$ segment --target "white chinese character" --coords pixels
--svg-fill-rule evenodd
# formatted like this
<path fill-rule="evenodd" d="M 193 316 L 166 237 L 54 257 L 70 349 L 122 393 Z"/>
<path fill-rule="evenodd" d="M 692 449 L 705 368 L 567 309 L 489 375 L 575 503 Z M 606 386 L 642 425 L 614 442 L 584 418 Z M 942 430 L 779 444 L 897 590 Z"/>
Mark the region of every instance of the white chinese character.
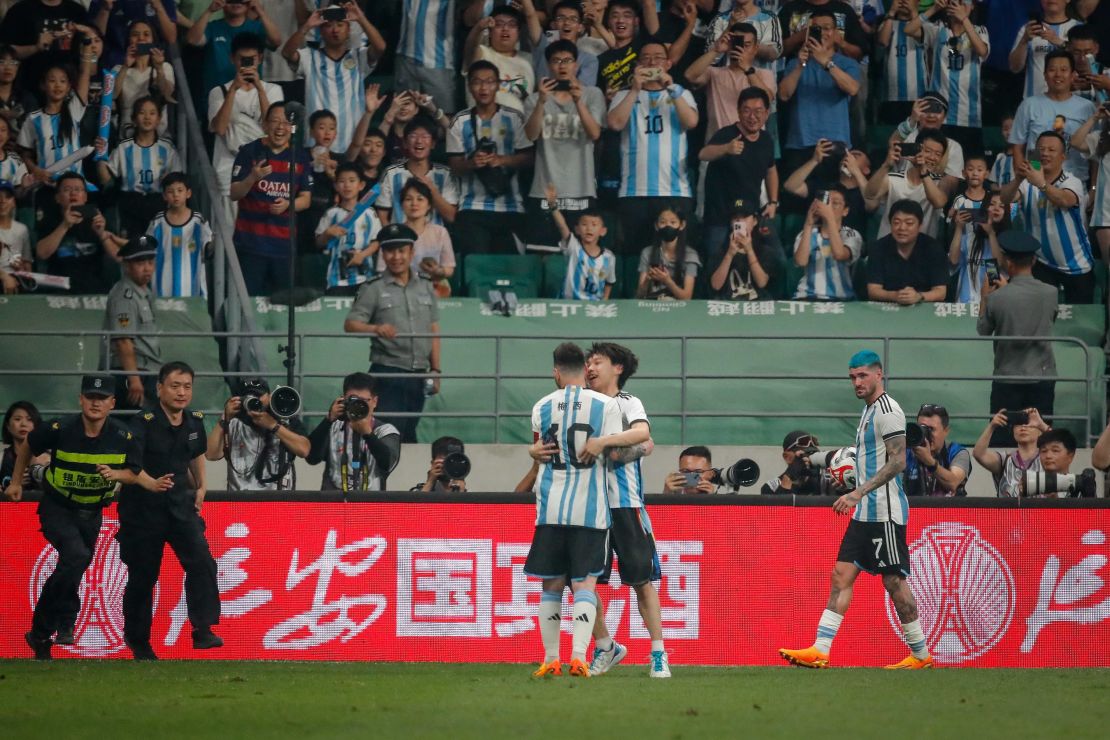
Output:
<path fill-rule="evenodd" d="M 578 312 L 579 304 L 573 303 L 553 303 L 549 305 L 550 311 L 553 315 L 558 315 L 563 318 L 567 318 L 570 316 L 576 316 Z"/>
<path fill-rule="evenodd" d="M 742 314 L 746 316 L 763 316 L 774 315 L 776 311 L 775 301 L 753 301 L 751 302 L 746 302 L 742 304 Z"/>
<path fill-rule="evenodd" d="M 1066 304 L 1058 305 L 1057 316 L 1057 320 L 1073 320 L 1073 309 L 1072 305 Z"/>
<path fill-rule="evenodd" d="M 306 612 L 288 619 L 271 628 L 262 639 L 266 649 L 291 649 L 298 650 L 320 646 L 336 638 L 345 643 L 356 637 L 377 620 L 385 610 L 387 603 L 385 596 L 373 594 L 358 596 L 343 595 L 331 602 L 327 601 L 328 588 L 335 571 L 352 578 L 361 575 L 370 569 L 383 555 L 387 546 L 386 540 L 379 536 L 364 538 L 346 546 L 337 547 L 337 532 L 329 529 L 322 553 L 317 560 L 299 569 L 299 550 L 294 550 L 286 581 L 286 590 L 291 591 L 309 576 L 316 575 L 317 579 L 311 608 Z M 369 613 L 361 622 L 356 622 L 349 616 L 352 609 L 371 608 Z M 346 557 L 366 552 L 365 558 L 355 562 L 346 562 Z"/>
<path fill-rule="evenodd" d="M 953 306 L 956 304 L 946 303 L 934 303 L 934 316 L 941 318 L 952 315 L 953 311 Z"/>
<path fill-rule="evenodd" d="M 618 318 L 618 304 L 614 303 L 587 303 L 585 306 L 585 314 L 587 318 Z"/>
<path fill-rule="evenodd" d="M 102 311 L 106 308 L 107 300 L 107 295 L 101 295 L 99 296 L 83 296 L 81 300 L 83 308 L 89 310 L 98 310 Z"/>
<path fill-rule="evenodd" d="M 977 301 L 968 304 L 968 308 L 969 316 L 977 318 L 979 316 L 981 303 Z"/>
<path fill-rule="evenodd" d="M 1041 631 L 1055 622 L 1068 622 L 1080 625 L 1094 625 L 1110 618 L 1110 593 L 1100 602 L 1089 606 L 1077 607 L 1072 605 L 1090 599 L 1107 585 L 1098 572 L 1108 564 L 1108 556 L 1103 553 L 1094 553 L 1085 557 L 1059 577 L 1061 558 L 1051 554 L 1046 561 L 1040 582 L 1037 603 L 1033 613 L 1026 619 L 1027 631 L 1020 648 L 1023 653 L 1031 652 Z M 1102 546 L 1106 544 L 1106 536 L 1101 530 L 1090 530 L 1081 537 L 1081 544 L 1088 546 Z"/>
<path fill-rule="evenodd" d="M 659 591 L 664 639 L 697 639 L 699 635 L 700 619 L 700 563 L 695 559 L 703 553 L 702 541 L 656 541 L 656 547 L 660 562 L 662 576 Z M 649 635 L 638 610 L 629 606 L 631 626 L 630 631 L 633 638 L 647 639 Z"/>
<path fill-rule="evenodd" d="M 542 584 L 539 580 L 530 579 L 523 573 L 523 566 L 529 550 L 529 544 L 511 544 L 505 543 L 497 545 L 496 558 L 496 568 L 510 568 L 511 597 L 509 602 L 497 603 L 494 607 L 494 615 L 499 618 L 510 618 L 507 622 L 499 621 L 495 626 L 497 637 L 510 637 L 534 630 Z"/>
<path fill-rule="evenodd" d="M 48 296 L 47 298 L 49 307 L 57 309 L 66 308 L 75 309 L 80 307 L 80 301 L 77 297 L 61 296 Z"/>
<path fill-rule="evenodd" d="M 433 636 L 490 637 L 492 623 L 492 542 L 487 539 L 398 539 L 397 547 L 397 636 Z M 431 599 L 420 597 L 431 594 Z"/>
<path fill-rule="evenodd" d="M 300 312 L 321 312 L 323 304 L 321 299 L 316 299 L 297 309 Z"/>
<path fill-rule="evenodd" d="M 741 310 L 739 304 L 734 302 L 716 301 L 707 301 L 708 316 L 712 317 L 730 315 L 739 315 Z"/>
<path fill-rule="evenodd" d="M 789 300 L 780 302 L 781 309 L 779 313 L 788 313 L 791 315 L 804 314 L 807 308 L 810 304 L 806 302 Z"/>
<path fill-rule="evenodd" d="M 494 314 L 489 304 L 483 303 L 479 305 L 480 316 L 493 316 Z"/>
<path fill-rule="evenodd" d="M 529 318 L 545 318 L 547 315 L 547 304 L 543 302 L 535 302 L 533 303 L 518 303 L 515 312 L 515 316 Z"/>
<path fill-rule="evenodd" d="M 353 304 L 353 298 L 349 297 L 326 297 L 322 299 L 325 306 L 330 310 L 349 310 Z"/>
<path fill-rule="evenodd" d="M 812 310 L 814 314 L 844 314 L 844 304 L 841 302 L 817 302 L 812 305 Z"/>

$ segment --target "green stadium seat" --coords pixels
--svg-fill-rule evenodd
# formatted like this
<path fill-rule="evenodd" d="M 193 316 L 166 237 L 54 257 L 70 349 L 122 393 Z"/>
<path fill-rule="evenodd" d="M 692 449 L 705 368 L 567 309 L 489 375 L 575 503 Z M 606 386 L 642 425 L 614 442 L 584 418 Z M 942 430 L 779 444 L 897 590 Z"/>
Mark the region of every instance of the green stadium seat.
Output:
<path fill-rule="evenodd" d="M 865 146 L 865 150 L 869 152 L 876 150 L 886 151 L 888 146 L 887 142 L 896 127 L 876 124 L 869 124 L 867 131 Z M 873 163 L 873 167 L 877 170 L 877 164 Z"/>
<path fill-rule="evenodd" d="M 628 255 L 618 258 L 619 264 L 618 285 L 622 288 L 620 295 L 626 298 L 632 299 L 636 298 L 636 293 L 639 281 L 639 254 L 635 255 Z"/>
<path fill-rule="evenodd" d="M 543 297 L 552 298 L 560 298 L 567 270 L 567 265 L 565 256 L 561 254 L 550 254 L 543 258 L 543 286 L 542 293 Z"/>
<path fill-rule="evenodd" d="M 467 295 L 483 299 L 487 297 L 488 291 L 494 287 L 499 280 L 509 280 L 512 284 L 512 288 L 518 298 L 535 298 L 540 296 L 543 272 L 543 266 L 540 257 L 533 255 L 468 255 L 464 261 L 464 277 Z"/>

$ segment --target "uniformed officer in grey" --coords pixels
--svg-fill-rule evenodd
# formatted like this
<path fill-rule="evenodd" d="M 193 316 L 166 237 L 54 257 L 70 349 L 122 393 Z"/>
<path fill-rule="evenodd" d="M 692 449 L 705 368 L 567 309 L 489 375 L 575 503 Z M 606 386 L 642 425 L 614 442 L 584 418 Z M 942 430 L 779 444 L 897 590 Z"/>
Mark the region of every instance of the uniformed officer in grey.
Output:
<path fill-rule="evenodd" d="M 1032 272 L 1041 243 L 1023 231 L 1012 229 L 999 235 L 998 240 L 1003 253 L 1002 267 L 1009 276 L 993 282 L 988 278 L 983 287 L 977 330 L 980 335 L 1011 336 L 1052 336 L 1058 305 L 1058 288 L 1033 278 Z M 1049 417 L 1053 412 L 1056 369 L 1052 343 L 1048 341 L 994 341 L 994 376 L 1027 376 L 1029 380 L 992 380 L 990 411 L 992 415 L 1003 408 L 1010 410 L 1036 408 L 1042 416 Z M 1008 427 L 996 428 L 992 438 L 992 446 L 1013 446 L 1012 430 Z"/>
<path fill-rule="evenodd" d="M 400 430 L 402 442 L 415 442 L 418 417 L 391 417 L 389 412 L 422 412 L 425 399 L 425 378 L 431 378 L 431 393 L 439 392 L 440 347 L 437 299 L 432 282 L 412 270 L 413 246 L 417 236 L 409 226 L 395 223 L 380 229 L 377 239 L 387 271 L 362 285 L 344 324 L 344 331 L 371 334 L 370 371 L 377 381 L 378 417 L 391 423 Z M 412 333 L 432 336 L 413 337 Z M 386 377 L 391 372 L 399 377 Z"/>
<path fill-rule="evenodd" d="M 101 362 L 102 367 L 111 370 L 117 379 L 116 396 L 117 408 L 131 409 L 139 408 L 156 397 L 157 370 L 162 364 L 153 302 L 154 298 L 151 283 L 154 273 L 157 244 L 152 237 L 142 236 L 129 242 L 118 252 L 122 261 L 123 277 L 114 285 L 109 294 L 102 328 L 106 331 L 130 333 L 113 335 L 109 342 L 109 359 Z M 138 374 L 144 371 L 153 374 Z"/>

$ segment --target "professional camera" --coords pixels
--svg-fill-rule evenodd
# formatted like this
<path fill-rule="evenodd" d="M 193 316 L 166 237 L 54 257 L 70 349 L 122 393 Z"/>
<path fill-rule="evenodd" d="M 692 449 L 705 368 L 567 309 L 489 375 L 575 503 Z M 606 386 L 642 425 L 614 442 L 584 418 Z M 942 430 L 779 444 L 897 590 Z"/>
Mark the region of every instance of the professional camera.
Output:
<path fill-rule="evenodd" d="M 266 405 L 262 402 L 261 397 L 270 391 L 265 381 L 258 378 L 253 378 L 242 381 L 240 393 L 242 400 L 242 406 L 247 412 L 254 413 L 263 413 L 266 409 Z"/>
<path fill-rule="evenodd" d="M 914 422 L 907 422 L 906 427 L 906 437 L 907 447 L 911 448 L 923 446 L 926 441 L 932 442 L 933 429 L 929 427 L 924 427 Z"/>
<path fill-rule="evenodd" d="M 459 445 L 452 444 L 447 447 L 447 453 L 444 458 L 442 467 L 443 471 L 443 478 L 448 481 L 465 479 L 471 471 L 471 462 L 467 455 L 463 452 L 463 448 Z"/>
<path fill-rule="evenodd" d="M 278 419 L 288 419 L 297 415 L 301 409 L 301 398 L 298 392 L 290 386 L 277 386 L 270 394 L 270 412 Z"/>
<path fill-rule="evenodd" d="M 755 484 L 759 478 L 760 472 L 758 464 L 753 460 L 744 458 L 739 460 L 727 468 L 712 468 L 712 476 L 709 480 L 714 484 L 728 486 L 734 491 L 742 487 L 749 487 Z"/>
<path fill-rule="evenodd" d="M 1064 493 L 1069 497 L 1083 497 L 1088 498 L 1097 496 L 1096 474 L 1092 468 L 1088 468 L 1077 474 L 1062 474 L 1040 471 L 1025 471 L 1022 480 L 1022 487 L 1026 496 L 1037 496 L 1050 493 Z"/>
<path fill-rule="evenodd" d="M 348 395 L 342 402 L 344 416 L 348 422 L 354 422 L 360 421 L 368 417 L 370 413 L 369 403 L 364 399 L 355 395 Z"/>

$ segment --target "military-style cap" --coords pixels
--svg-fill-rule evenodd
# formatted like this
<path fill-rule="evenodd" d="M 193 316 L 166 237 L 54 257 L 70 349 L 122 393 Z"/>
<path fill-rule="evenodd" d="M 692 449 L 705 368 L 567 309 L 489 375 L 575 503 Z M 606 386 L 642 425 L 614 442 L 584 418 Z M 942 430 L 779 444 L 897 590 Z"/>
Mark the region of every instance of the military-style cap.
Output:
<path fill-rule="evenodd" d="M 91 374 L 82 377 L 81 386 L 81 395 L 88 396 L 115 396 L 116 382 L 114 377 L 108 374 Z"/>
<path fill-rule="evenodd" d="M 396 223 L 392 223 L 382 228 L 378 233 L 377 238 L 379 245 L 382 250 L 389 250 L 401 248 L 407 245 L 413 244 L 417 239 L 417 234 L 409 227 L 403 224 Z"/>
<path fill-rule="evenodd" d="M 1026 232 L 1019 230 L 1012 229 L 1004 232 L 998 236 L 998 241 L 1003 251 L 1013 254 L 1035 254 L 1041 250 L 1042 246 L 1038 240 Z"/>
<path fill-rule="evenodd" d="M 151 237 L 145 235 L 134 239 L 129 240 L 125 246 L 119 250 L 119 257 L 123 260 L 128 261 L 155 258 L 157 250 L 157 242 Z"/>

